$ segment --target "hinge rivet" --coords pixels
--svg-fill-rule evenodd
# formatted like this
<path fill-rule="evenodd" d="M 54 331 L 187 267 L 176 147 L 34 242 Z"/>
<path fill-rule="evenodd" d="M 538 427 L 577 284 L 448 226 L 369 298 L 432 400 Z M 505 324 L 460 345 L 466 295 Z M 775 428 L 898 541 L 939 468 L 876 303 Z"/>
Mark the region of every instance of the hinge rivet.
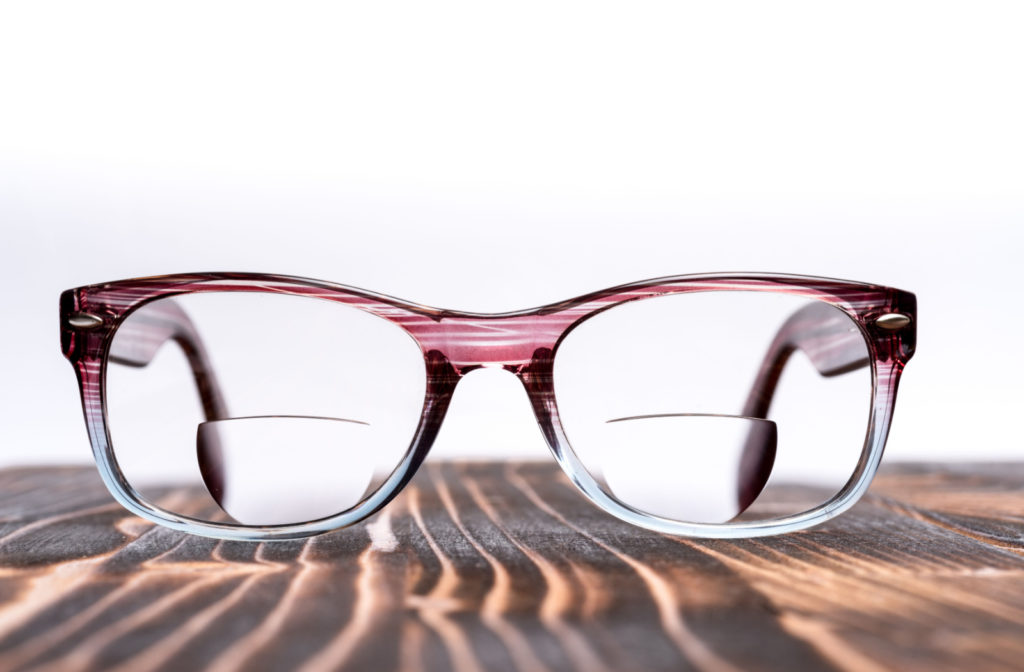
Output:
<path fill-rule="evenodd" d="M 72 327 L 78 329 L 92 329 L 101 326 L 104 322 L 102 317 L 90 313 L 82 312 L 72 313 L 68 318 L 67 323 Z"/>
<path fill-rule="evenodd" d="M 875 325 L 882 329 L 891 330 L 898 330 L 903 328 L 910 324 L 911 318 L 906 315 L 898 313 L 889 313 L 878 317 L 875 321 Z"/>

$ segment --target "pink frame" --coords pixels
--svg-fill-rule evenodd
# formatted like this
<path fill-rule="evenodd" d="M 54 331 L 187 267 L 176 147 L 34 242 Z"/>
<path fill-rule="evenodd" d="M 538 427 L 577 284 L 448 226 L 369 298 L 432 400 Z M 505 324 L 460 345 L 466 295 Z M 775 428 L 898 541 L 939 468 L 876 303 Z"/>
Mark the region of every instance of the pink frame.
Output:
<path fill-rule="evenodd" d="M 569 478 L 596 504 L 628 522 L 666 533 L 701 537 L 750 537 L 797 530 L 828 520 L 853 504 L 867 488 L 881 458 L 891 420 L 901 371 L 914 352 L 916 336 L 916 299 L 912 293 L 883 286 L 824 278 L 769 274 L 713 274 L 673 276 L 623 285 L 533 309 L 499 314 L 483 314 L 436 309 L 342 285 L 290 276 L 241 273 L 197 273 L 126 280 L 92 285 L 66 291 L 61 296 L 61 347 L 77 373 L 88 431 L 100 472 L 115 498 L 134 513 L 176 529 L 219 538 L 265 540 L 303 537 L 338 529 L 367 518 L 385 505 L 411 478 L 427 454 L 441 424 L 455 388 L 462 376 L 479 367 L 500 367 L 515 374 L 524 384 L 543 434 L 553 454 Z M 148 502 L 128 484 L 116 463 L 109 436 L 104 400 L 104 376 L 113 334 L 129 313 L 155 299 L 188 293 L 207 292 L 270 292 L 326 299 L 367 311 L 401 327 L 422 347 L 427 374 L 427 392 L 418 428 L 402 461 L 382 486 L 351 509 L 325 519 L 287 526 L 259 527 L 209 523 L 173 514 Z M 617 304 L 668 294 L 725 290 L 786 293 L 824 302 L 843 310 L 860 328 L 868 345 L 873 383 L 872 409 L 861 461 L 849 482 L 832 500 L 811 511 L 770 521 L 726 523 L 718 525 L 681 523 L 638 511 L 606 493 L 577 459 L 560 425 L 552 377 L 553 363 L 561 340 L 582 321 Z M 770 356 L 760 378 L 771 381 L 771 371 L 784 365 L 787 354 Z M 195 370 L 197 383 L 209 372 Z"/>

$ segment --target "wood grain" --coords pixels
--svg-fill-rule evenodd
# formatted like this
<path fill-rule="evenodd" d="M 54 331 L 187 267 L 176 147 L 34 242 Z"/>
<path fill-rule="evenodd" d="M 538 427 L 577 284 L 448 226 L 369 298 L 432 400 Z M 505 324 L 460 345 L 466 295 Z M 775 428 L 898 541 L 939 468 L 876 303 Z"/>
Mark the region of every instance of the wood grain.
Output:
<path fill-rule="evenodd" d="M 935 670 L 1024 669 L 1024 465 L 890 465 L 856 509 L 821 528 L 781 537 L 739 541 L 684 541 L 631 527 L 590 506 L 550 463 L 428 463 L 401 497 L 368 523 L 310 540 L 259 544 L 210 540 L 169 531 L 131 516 L 110 499 L 92 468 L 31 468 L 0 471 L 0 670 L 333 670 L 779 670 Z"/>

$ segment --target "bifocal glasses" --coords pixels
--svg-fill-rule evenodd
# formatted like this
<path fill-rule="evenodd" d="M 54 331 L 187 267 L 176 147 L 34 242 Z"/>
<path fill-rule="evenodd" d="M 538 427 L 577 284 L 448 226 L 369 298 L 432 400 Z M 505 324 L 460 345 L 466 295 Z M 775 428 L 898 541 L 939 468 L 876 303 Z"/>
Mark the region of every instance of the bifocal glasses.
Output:
<path fill-rule="evenodd" d="M 459 381 L 479 368 L 501 368 L 521 380 L 545 440 L 567 477 L 596 505 L 630 523 L 669 534 L 727 538 L 760 536 L 803 529 L 839 515 L 864 494 L 881 460 L 901 372 L 915 350 L 915 295 L 897 289 L 839 280 L 783 275 L 690 275 L 642 281 L 526 311 L 482 314 L 436 309 L 333 283 L 275 275 L 208 273 L 125 280 L 68 290 L 61 297 L 62 349 L 77 371 L 89 434 L 101 475 L 115 498 L 132 512 L 173 529 L 224 539 L 265 540 L 305 537 L 352 525 L 382 508 L 409 481 L 431 447 Z"/>

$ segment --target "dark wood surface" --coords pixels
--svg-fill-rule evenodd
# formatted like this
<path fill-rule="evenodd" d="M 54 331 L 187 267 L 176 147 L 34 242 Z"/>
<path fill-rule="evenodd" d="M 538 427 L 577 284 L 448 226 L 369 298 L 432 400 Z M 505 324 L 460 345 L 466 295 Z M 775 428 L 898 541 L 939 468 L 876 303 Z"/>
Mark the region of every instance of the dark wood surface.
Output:
<path fill-rule="evenodd" d="M 856 509 L 813 531 L 757 540 L 715 541 L 676 539 L 631 527 L 592 507 L 550 463 L 441 463 L 426 465 L 403 495 L 366 524 L 306 541 L 255 544 L 210 540 L 165 530 L 129 515 L 108 496 L 92 467 L 9 469 L 0 474 L 0 670 L 386 670 L 798 670 L 947 670 L 1024 669 L 1024 465 L 888 466 Z"/>

